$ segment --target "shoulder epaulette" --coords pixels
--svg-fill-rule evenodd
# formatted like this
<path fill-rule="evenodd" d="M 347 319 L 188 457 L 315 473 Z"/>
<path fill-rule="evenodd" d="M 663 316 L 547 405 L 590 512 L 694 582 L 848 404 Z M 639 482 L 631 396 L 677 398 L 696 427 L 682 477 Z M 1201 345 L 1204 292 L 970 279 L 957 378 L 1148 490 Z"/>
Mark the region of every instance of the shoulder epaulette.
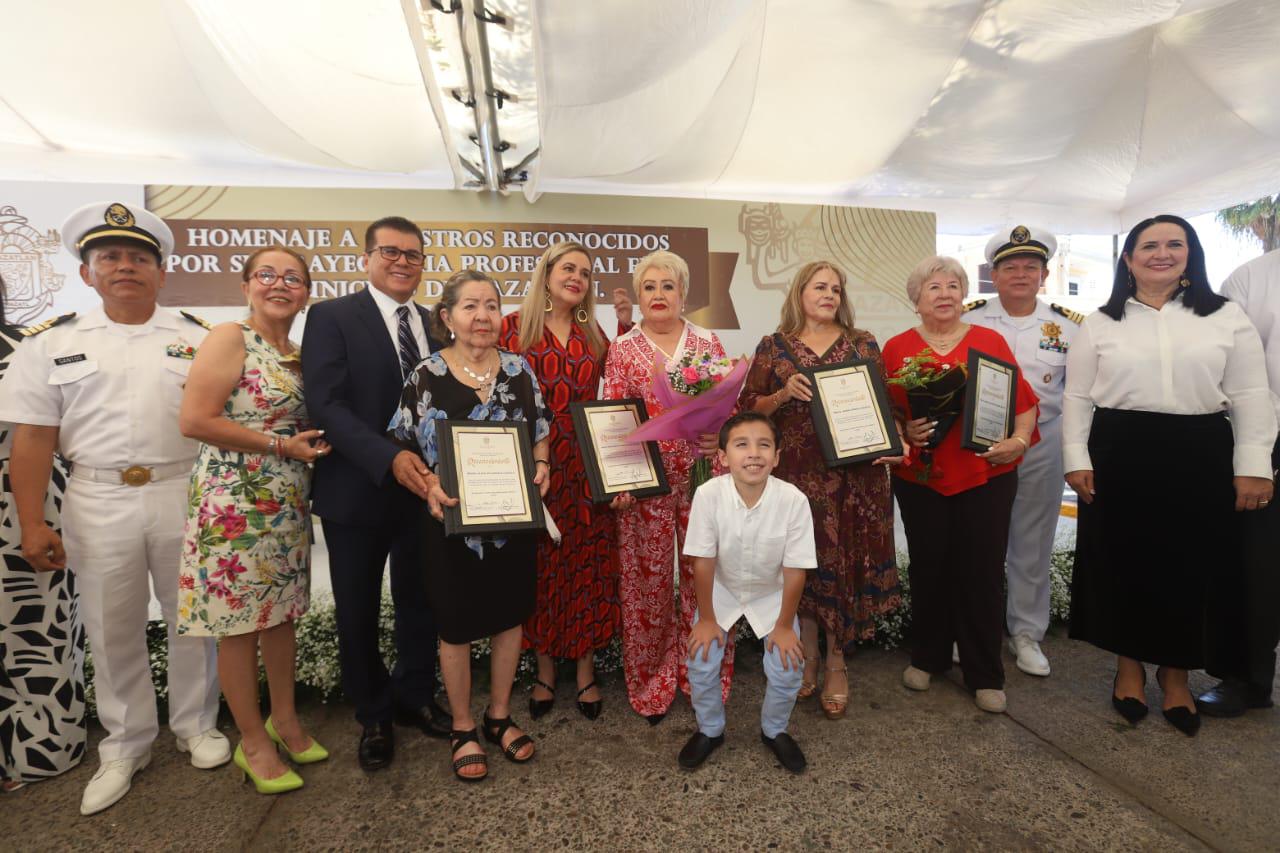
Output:
<path fill-rule="evenodd" d="M 985 306 L 988 300 L 984 299 L 979 299 L 966 304 L 962 307 L 965 312 Z"/>
<path fill-rule="evenodd" d="M 1079 312 L 1070 309 L 1055 303 L 1050 305 L 1052 311 L 1064 317 L 1079 325 L 1083 323 L 1085 319 L 1085 315 Z"/>
<path fill-rule="evenodd" d="M 40 323 L 20 329 L 20 334 L 24 337 L 30 337 L 36 335 L 72 319 L 76 317 L 76 312 L 71 312 L 60 316 L 46 320 Z"/>
<path fill-rule="evenodd" d="M 184 310 L 180 310 L 179 312 L 182 317 L 208 330 L 213 328 L 209 322 L 199 317 Z"/>

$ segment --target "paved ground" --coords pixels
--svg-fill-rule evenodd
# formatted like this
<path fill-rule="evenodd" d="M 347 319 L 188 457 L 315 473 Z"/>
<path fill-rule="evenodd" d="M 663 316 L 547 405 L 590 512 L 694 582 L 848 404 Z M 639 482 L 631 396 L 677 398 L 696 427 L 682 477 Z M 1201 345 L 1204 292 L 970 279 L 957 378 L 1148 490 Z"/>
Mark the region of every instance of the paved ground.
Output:
<path fill-rule="evenodd" d="M 938 680 L 927 694 L 912 694 L 898 684 L 905 655 L 872 650 L 850 663 L 855 698 L 845 721 L 828 722 L 812 702 L 796 709 L 792 730 L 810 757 L 810 771 L 796 778 L 781 769 L 758 741 L 757 710 L 762 687 L 758 656 L 748 654 L 730 706 L 728 742 L 699 772 L 678 770 L 674 756 L 693 729 L 692 713 L 682 699 L 665 722 L 654 729 L 628 709 L 619 679 L 607 682 L 605 714 L 593 724 L 579 717 L 564 683 L 556 710 L 531 727 L 541 750 L 530 766 L 509 765 L 491 750 L 491 779 L 467 787 L 451 779 L 444 743 L 401 728 L 396 763 L 386 771 L 367 776 L 355 766 L 355 727 L 345 706 L 311 705 L 303 713 L 314 734 L 335 753 L 328 763 L 303 770 L 305 789 L 276 799 L 256 795 L 231 768 L 194 771 L 164 735 L 155 747 L 153 765 L 136 778 L 133 792 L 115 807 L 89 819 L 77 815 L 80 792 L 96 765 L 96 756 L 66 775 L 0 798 L 0 850 L 128 850 L 545 849 L 882 849 L 1265 850 L 1280 847 L 1280 709 L 1258 712 L 1234 721 L 1207 721 L 1198 738 L 1187 739 L 1161 719 L 1155 685 L 1147 692 L 1154 714 L 1135 728 L 1128 727 L 1108 707 L 1111 660 L 1090 647 L 1055 637 L 1045 646 L 1056 671 L 1049 680 L 1031 679 L 1009 666 L 1009 715 L 985 715 L 953 680 Z"/>

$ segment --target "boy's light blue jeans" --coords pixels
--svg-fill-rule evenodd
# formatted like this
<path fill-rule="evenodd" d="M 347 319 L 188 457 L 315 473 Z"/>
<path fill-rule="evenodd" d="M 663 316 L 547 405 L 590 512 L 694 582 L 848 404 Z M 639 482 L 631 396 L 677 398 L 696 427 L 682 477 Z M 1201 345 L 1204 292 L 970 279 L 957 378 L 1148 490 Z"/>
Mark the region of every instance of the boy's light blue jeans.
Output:
<path fill-rule="evenodd" d="M 712 643 L 705 662 L 701 650 L 689 658 L 687 664 L 692 703 L 700 731 L 709 737 L 716 737 L 724 733 L 725 725 L 725 711 L 721 687 L 721 664 L 724 653 L 724 641 L 720 640 Z M 786 730 L 802 680 L 802 665 L 784 669 L 780 655 L 776 647 L 769 651 L 766 637 L 766 650 L 763 656 L 763 666 L 768 681 L 761 709 L 761 731 L 766 737 L 773 738 Z M 798 618 L 792 627 L 799 636 Z M 697 624 L 698 616 L 695 612 L 693 624 Z"/>

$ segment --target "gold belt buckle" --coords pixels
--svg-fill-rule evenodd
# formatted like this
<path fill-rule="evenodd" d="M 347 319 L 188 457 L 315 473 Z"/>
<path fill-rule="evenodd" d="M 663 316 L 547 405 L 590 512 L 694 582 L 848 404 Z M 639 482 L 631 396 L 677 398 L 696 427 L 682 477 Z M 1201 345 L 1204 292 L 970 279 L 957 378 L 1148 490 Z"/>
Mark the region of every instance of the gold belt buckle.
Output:
<path fill-rule="evenodd" d="M 145 485 L 151 481 L 152 477 L 152 472 L 150 468 L 136 465 L 123 470 L 120 475 L 122 483 L 134 487 L 139 487 Z"/>

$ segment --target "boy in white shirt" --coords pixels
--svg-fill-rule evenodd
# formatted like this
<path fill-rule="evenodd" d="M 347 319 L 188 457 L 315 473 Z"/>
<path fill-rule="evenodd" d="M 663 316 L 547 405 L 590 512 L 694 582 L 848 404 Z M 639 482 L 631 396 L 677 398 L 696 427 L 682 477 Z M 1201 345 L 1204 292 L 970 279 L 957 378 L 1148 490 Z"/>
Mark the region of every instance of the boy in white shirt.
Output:
<path fill-rule="evenodd" d="M 787 770 L 800 773 L 807 765 L 803 753 L 786 730 L 802 680 L 803 656 L 796 613 L 805 582 L 805 570 L 817 568 L 812 516 L 808 500 L 795 486 L 769 476 L 779 460 L 777 428 L 767 416 L 748 410 L 729 419 L 719 431 L 719 459 L 730 471 L 702 485 L 694 495 L 683 552 L 694 559 L 694 582 L 699 606 L 689 638 L 688 678 L 699 729 L 678 754 L 681 767 L 696 769 L 724 740 L 725 716 L 719 670 L 728 634 L 744 614 L 755 633 L 765 640 L 764 667 L 768 682 L 761 710 L 761 738 Z"/>

